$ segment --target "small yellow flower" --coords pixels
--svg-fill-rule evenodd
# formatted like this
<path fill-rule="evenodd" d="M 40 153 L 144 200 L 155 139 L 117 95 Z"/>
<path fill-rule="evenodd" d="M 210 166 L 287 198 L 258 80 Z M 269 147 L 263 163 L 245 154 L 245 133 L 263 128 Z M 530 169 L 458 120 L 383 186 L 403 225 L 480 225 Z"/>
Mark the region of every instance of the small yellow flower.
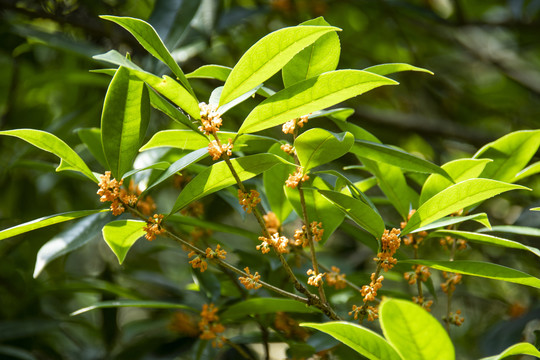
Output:
<path fill-rule="evenodd" d="M 251 274 L 250 271 L 249 267 L 245 267 L 244 270 L 246 272 L 248 276 L 244 277 L 239 277 L 239 281 L 249 290 L 250 289 L 259 289 L 263 285 L 259 283 L 260 277 L 260 276 L 257 271 L 255 274 Z"/>

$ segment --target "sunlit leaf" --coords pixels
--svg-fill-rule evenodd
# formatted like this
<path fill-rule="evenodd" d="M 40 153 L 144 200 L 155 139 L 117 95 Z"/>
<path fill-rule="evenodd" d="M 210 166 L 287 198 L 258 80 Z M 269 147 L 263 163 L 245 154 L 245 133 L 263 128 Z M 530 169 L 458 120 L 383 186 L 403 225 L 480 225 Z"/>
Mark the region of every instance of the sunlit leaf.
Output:
<path fill-rule="evenodd" d="M 90 152 L 99 163 L 105 168 L 107 167 L 107 163 L 105 157 L 101 140 L 101 133 L 99 128 L 83 128 L 77 130 L 77 133 L 82 142 L 85 144 Z"/>
<path fill-rule="evenodd" d="M 103 227 L 102 232 L 104 239 L 116 256 L 120 264 L 122 264 L 129 250 L 138 239 L 145 235 L 143 228 L 146 224 L 146 222 L 134 220 L 118 220 L 109 223 Z"/>
<path fill-rule="evenodd" d="M 283 187 L 290 174 L 291 170 L 290 166 L 283 164 L 278 164 L 269 171 L 263 173 L 263 183 L 267 199 L 271 209 L 282 224 L 293 210 L 292 206 L 288 200 Z M 293 157 L 280 149 L 281 144 L 277 143 L 272 146 L 269 150 L 269 152 L 281 157 L 289 162 L 294 163 Z"/>
<path fill-rule="evenodd" d="M 518 172 L 512 181 L 512 182 L 516 182 L 523 179 L 539 173 L 540 173 L 540 162 L 536 162 Z"/>
<path fill-rule="evenodd" d="M 534 287 L 540 289 L 540 279 L 524 272 L 496 264 L 487 262 L 461 260 L 447 261 L 417 260 L 404 260 L 400 263 L 421 264 L 438 270 L 457 273 L 474 276 L 487 278 L 509 282 Z"/>
<path fill-rule="evenodd" d="M 159 170 L 163 170 L 167 169 L 170 165 L 170 163 L 166 162 L 157 162 L 150 165 L 146 166 L 142 168 L 132 169 L 134 170 L 129 171 L 124 174 L 124 178 L 130 177 L 131 176 L 139 172 L 141 172 L 147 170 L 151 170 L 155 169 Z"/>
<path fill-rule="evenodd" d="M 183 72 L 171 55 L 155 30 L 151 25 L 142 20 L 129 17 L 122 17 L 103 15 L 101 18 L 114 22 L 121 26 L 130 32 L 147 51 L 167 65 L 188 91 L 194 96 L 195 96 L 193 91 Z"/>
<path fill-rule="evenodd" d="M 333 203 L 356 223 L 374 236 L 379 240 L 385 229 L 385 225 L 383 220 L 380 215 L 376 212 L 367 204 L 362 201 L 335 191 L 319 190 L 322 195 Z"/>
<path fill-rule="evenodd" d="M 172 303 L 168 302 L 156 301 L 134 300 L 120 299 L 122 300 L 107 301 L 99 302 L 93 305 L 83 308 L 71 313 L 70 316 L 75 316 L 92 310 L 106 308 L 131 307 L 143 308 L 158 309 L 177 309 L 188 310 L 194 312 L 198 312 L 198 310 L 183 304 Z"/>
<path fill-rule="evenodd" d="M 106 212 L 110 210 L 107 209 L 100 210 L 87 210 L 67 212 L 48 216 L 37 219 L 0 231 L 0 240 L 2 240 L 21 234 L 37 229 L 41 228 L 86 216 L 102 212 Z"/>
<path fill-rule="evenodd" d="M 271 96 L 254 108 L 244 121 L 238 133 L 248 133 L 260 131 L 281 124 L 309 113 L 329 107 L 383 85 L 398 85 L 396 81 L 374 74 L 357 70 L 339 70 L 325 73 L 313 78 L 302 81 L 282 90 Z"/>
<path fill-rule="evenodd" d="M 381 327 L 385 337 L 401 355 L 402 359 L 407 360 L 455 360 L 455 352 L 454 347 L 447 333 L 437 319 L 420 306 L 409 301 L 385 298 L 382 302 L 379 309 Z"/>
<path fill-rule="evenodd" d="M 237 183 L 225 161 L 220 161 L 207 168 L 201 172 L 187 184 L 178 197 L 170 213 L 171 214 L 175 213 L 193 201 L 195 201 L 207 195 Z M 288 163 L 277 155 L 263 153 L 243 157 L 231 160 L 231 164 L 241 181 L 249 179 L 269 169 L 275 165 L 281 163 Z"/>
<path fill-rule="evenodd" d="M 78 154 L 63 141 L 54 135 L 44 131 L 31 129 L 18 129 L 12 130 L 0 131 L 0 135 L 11 136 L 19 138 L 43 150 L 58 156 L 61 160 L 59 165 L 55 171 L 72 170 L 80 172 L 96 183 L 99 182 L 92 172 Z"/>
<path fill-rule="evenodd" d="M 481 176 L 487 178 L 503 181 L 512 181 L 521 170 L 525 167 L 537 150 L 540 144 L 540 130 L 527 130 L 523 131 L 517 131 L 504 136 L 482 147 L 473 157 L 474 159 L 485 158 L 494 160 L 487 165 Z"/>
<path fill-rule="evenodd" d="M 262 83 L 273 75 L 289 62 L 297 53 L 326 33 L 339 30 L 338 28 L 329 26 L 295 26 L 281 29 L 273 32 L 262 38 L 249 49 L 244 54 L 234 67 L 226 80 L 219 104 L 221 105 L 227 103 L 257 86 Z"/>
<path fill-rule="evenodd" d="M 493 226 L 492 228 L 487 228 L 479 229 L 478 232 L 494 232 L 507 233 L 530 236 L 540 237 L 540 229 L 531 227 L 522 226 L 508 225 L 501 225 L 497 226 Z"/>
<path fill-rule="evenodd" d="M 417 233 L 419 232 L 448 227 L 448 226 L 458 224 L 467 221 L 472 220 L 477 222 L 487 227 L 487 228 L 491 228 L 491 223 L 490 225 L 489 219 L 486 213 L 480 213 L 464 216 L 451 216 L 442 218 L 427 225 L 423 226 L 411 231 L 411 233 Z"/>
<path fill-rule="evenodd" d="M 120 67 L 110 83 L 105 99 L 101 121 L 101 138 L 106 159 L 114 178 L 121 179 L 126 172 L 132 168 L 133 162 L 146 133 L 150 115 L 148 90 L 142 81 L 130 79 L 129 71 L 125 67 Z"/>
<path fill-rule="evenodd" d="M 540 249 L 524 245 L 518 242 L 502 238 L 484 234 L 473 232 L 462 231 L 452 230 L 439 230 L 435 232 L 430 234 L 429 237 L 441 237 L 450 236 L 454 238 L 498 246 L 517 249 L 524 250 L 531 252 L 540 257 Z"/>
<path fill-rule="evenodd" d="M 424 72 L 433 75 L 433 73 L 429 70 L 404 63 L 388 63 L 386 64 L 381 64 L 373 66 L 363 69 L 365 71 L 371 72 L 380 75 L 384 76 L 395 73 L 406 71 Z"/>
<path fill-rule="evenodd" d="M 312 328 L 323 332 L 333 337 L 356 351 L 363 356 L 371 360 L 400 360 L 404 359 L 398 353 L 395 348 L 377 333 L 360 325 L 342 321 L 335 322 L 319 323 L 300 323 L 301 326 Z"/>
<path fill-rule="evenodd" d="M 229 75 L 232 70 L 232 68 L 224 66 L 218 65 L 203 65 L 194 71 L 186 75 L 187 78 L 201 78 L 214 79 L 219 80 L 225 82 Z"/>
<path fill-rule="evenodd" d="M 148 94 L 149 92 L 150 103 L 154 108 L 162 112 L 178 123 L 184 125 L 184 126 L 198 132 L 198 126 L 193 122 L 180 110 L 174 106 L 161 96 L 153 89 L 149 89 Z"/>
<path fill-rule="evenodd" d="M 409 220 L 406 226 L 401 233 L 405 235 L 414 230 L 453 213 L 466 207 L 477 203 L 507 191 L 520 189 L 527 190 L 527 188 L 519 185 L 515 185 L 488 179 L 469 179 L 451 186 L 432 197 L 423 204 L 417 210 Z"/>
<path fill-rule="evenodd" d="M 498 360 L 506 358 L 513 355 L 527 355 L 534 356 L 540 359 L 540 351 L 533 345 L 529 343 L 519 343 L 511 346 L 506 349 L 502 352 L 500 354 L 488 357 L 485 357 L 479 360 Z"/>
<path fill-rule="evenodd" d="M 305 172 L 317 166 L 325 164 L 346 154 L 353 145 L 354 141 L 353 135 L 349 133 L 343 133 L 335 134 L 320 128 L 313 128 L 303 133 L 295 139 L 294 145 L 299 161 Z"/>
<path fill-rule="evenodd" d="M 321 74 L 325 72 L 335 70 L 338 64 L 341 50 L 340 45 L 339 38 L 336 32 L 330 32 L 320 37 L 313 43 L 305 48 L 297 54 L 283 67 L 282 74 L 284 86 L 288 87 L 298 82 Z M 299 25 L 308 25 L 331 26 L 325 21 L 323 17 L 318 18 L 306 21 Z"/>
<path fill-rule="evenodd" d="M 290 299 L 266 297 L 264 298 L 253 298 L 239 302 L 228 307 L 224 312 L 219 315 L 222 320 L 233 320 L 242 318 L 251 315 L 273 314 L 277 312 L 309 313 L 316 313 L 321 311 L 316 308 L 311 306 L 308 306 L 295 300 Z"/>

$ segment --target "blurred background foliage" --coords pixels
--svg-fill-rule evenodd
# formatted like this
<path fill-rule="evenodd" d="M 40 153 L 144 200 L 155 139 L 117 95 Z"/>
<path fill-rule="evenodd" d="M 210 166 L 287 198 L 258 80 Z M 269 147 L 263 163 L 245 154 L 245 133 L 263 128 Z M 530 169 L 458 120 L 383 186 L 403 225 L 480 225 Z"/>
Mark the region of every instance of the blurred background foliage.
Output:
<path fill-rule="evenodd" d="M 138 17 L 153 24 L 186 74 L 205 64 L 232 66 L 253 43 L 273 30 L 322 16 L 331 24 L 340 28 L 342 55 L 338 68 L 362 69 L 380 63 L 405 62 L 434 71 L 435 76 L 405 72 L 395 77 L 402 85 L 380 88 L 347 103 L 356 110 L 348 120 L 376 134 L 381 140 L 439 164 L 470 155 L 486 143 L 515 130 L 538 128 L 540 113 L 540 0 L 475 1 L 449 0 L 398 1 L 337 0 L 0 0 L 0 129 L 35 128 L 55 133 L 82 154 L 94 171 L 104 171 L 79 139 L 77 129 L 99 127 L 102 103 L 110 78 L 88 71 L 108 66 L 91 58 L 112 49 L 131 54 L 133 60 L 146 69 L 161 75 L 166 70 L 124 30 L 97 17 L 104 14 Z M 196 307 L 220 293 L 238 295 L 224 275 L 210 271 L 197 277 L 190 271 L 185 254 L 168 242 L 138 242 L 121 267 L 99 236 L 74 252 L 52 261 L 36 279 L 32 277 L 38 250 L 68 225 L 41 229 L 0 243 L 0 359 L 146 359 L 193 358 L 198 341 L 177 328 L 181 316 L 169 310 L 105 309 L 70 318 L 69 313 L 97 301 L 125 298 L 177 301 Z M 68 173 L 55 174 L 57 158 L 15 139 L 0 137 L 0 229 L 51 214 L 100 207 L 95 186 Z M 540 317 L 538 292 L 531 289 L 483 279 L 467 278 L 454 296 L 466 318 L 465 324 L 451 333 L 461 360 L 493 354 L 533 333 L 522 332 L 531 321 Z M 533 189 L 532 194 L 517 193 L 490 201 L 485 206 L 494 224 L 538 225 L 539 219 L 526 210 L 534 205 L 540 191 L 538 176 L 523 183 Z M 371 270 L 371 249 L 339 232 L 322 257 L 330 263 L 337 263 L 361 286 Z M 538 261 L 533 255 L 509 254 L 496 248 L 477 248 L 466 255 L 473 259 L 482 255 L 493 261 L 538 274 Z M 201 219 L 220 219 L 249 228 L 233 211 L 223 196 L 205 200 L 207 210 Z M 216 232 L 208 241 L 228 239 L 239 255 L 252 250 L 252 242 Z M 247 102 L 227 115 L 225 127 L 235 131 L 253 102 Z M 192 83 L 200 99 L 206 99 L 219 82 L 195 79 Z M 344 314 L 359 297 L 351 298 L 352 292 L 330 294 Z M 161 114 L 153 113 L 152 131 L 175 126 Z M 318 335 L 307 342 L 316 350 L 324 350 L 336 344 Z M 266 85 L 279 90 L 281 78 L 276 75 Z M 398 291 L 408 291 L 399 276 L 395 278 Z M 425 251 L 433 254 L 442 250 L 432 243 Z M 534 246 L 535 239 L 516 237 L 520 241 Z M 297 354 L 310 353 L 297 342 Z M 266 259 L 269 270 L 277 265 Z M 271 317 L 261 320 L 273 325 Z M 271 269 L 266 275 L 272 284 Z"/>

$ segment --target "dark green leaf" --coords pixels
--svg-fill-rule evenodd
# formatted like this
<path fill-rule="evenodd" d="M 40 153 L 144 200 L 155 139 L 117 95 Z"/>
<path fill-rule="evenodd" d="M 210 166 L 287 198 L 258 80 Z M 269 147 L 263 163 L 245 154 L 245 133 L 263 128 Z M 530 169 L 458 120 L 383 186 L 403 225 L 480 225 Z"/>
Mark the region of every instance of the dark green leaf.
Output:
<path fill-rule="evenodd" d="M 283 164 L 278 164 L 269 171 L 263 173 L 263 182 L 267 199 L 271 209 L 280 221 L 280 223 L 283 223 L 293 210 L 292 206 L 288 200 L 283 187 L 290 174 L 291 170 L 290 166 Z M 281 157 L 287 161 L 293 163 L 294 161 L 293 157 L 289 155 L 280 149 L 281 144 L 277 143 L 272 146 L 269 150 L 269 152 Z"/>
<path fill-rule="evenodd" d="M 107 164 L 101 141 L 101 134 L 100 129 L 96 128 L 85 128 L 81 129 L 77 129 L 77 133 L 82 142 L 85 144 L 90 152 L 99 163 L 105 168 L 107 167 Z"/>

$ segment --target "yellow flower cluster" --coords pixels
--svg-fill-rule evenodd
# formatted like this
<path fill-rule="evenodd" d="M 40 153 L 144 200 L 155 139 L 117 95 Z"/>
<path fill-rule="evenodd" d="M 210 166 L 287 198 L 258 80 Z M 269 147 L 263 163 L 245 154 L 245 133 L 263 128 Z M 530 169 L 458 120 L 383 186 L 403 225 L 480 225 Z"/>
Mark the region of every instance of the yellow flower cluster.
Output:
<path fill-rule="evenodd" d="M 422 281 L 420 282 L 425 282 L 430 278 L 431 274 L 428 267 L 427 266 L 419 265 L 413 265 L 412 268 L 415 271 L 404 273 L 404 277 L 408 282 L 411 285 L 415 284 L 417 280 Z"/>
<path fill-rule="evenodd" d="M 265 224 L 267 230 L 270 235 L 272 235 L 278 232 L 281 225 L 279 220 L 275 214 L 276 213 L 274 213 L 270 211 L 265 215 L 263 215 L 263 217 Z"/>
<path fill-rule="evenodd" d="M 371 281 L 369 285 L 366 285 L 362 286 L 361 291 L 362 296 L 364 296 L 363 300 L 365 304 L 366 303 L 370 301 L 373 301 L 377 295 L 378 290 L 382 287 L 382 281 L 384 280 L 384 276 L 381 275 L 375 279 L 375 273 L 371 273 Z"/>
<path fill-rule="evenodd" d="M 208 151 L 210 155 L 211 155 L 213 160 L 217 160 L 221 158 L 222 154 L 225 153 L 229 156 L 233 155 L 232 154 L 232 147 L 233 149 L 232 139 L 228 138 L 228 144 L 220 144 L 217 140 L 213 140 L 209 143 L 208 147 Z"/>
<path fill-rule="evenodd" d="M 382 249 L 374 259 L 376 261 L 381 265 L 385 272 L 389 270 L 397 263 L 397 259 L 393 258 L 393 256 L 399 247 L 400 245 L 400 230 L 393 228 L 391 231 L 385 230 L 383 234 L 381 239 Z"/>
<path fill-rule="evenodd" d="M 212 302 L 209 307 L 209 305 L 204 303 L 201 313 L 201 319 L 198 324 L 201 333 L 199 336 L 200 339 L 207 340 L 212 340 L 212 347 L 222 347 L 225 340 L 226 339 L 222 336 L 218 338 L 218 334 L 225 331 L 225 327 L 219 322 L 219 318 L 217 314 L 218 310 Z"/>
<path fill-rule="evenodd" d="M 322 278 L 327 274 L 325 273 L 316 273 L 314 270 L 310 269 L 307 271 L 307 275 L 311 275 L 310 276 L 307 281 L 309 285 L 311 285 L 317 287 L 323 283 L 323 279 Z"/>
<path fill-rule="evenodd" d="M 334 286 L 336 290 L 339 290 L 345 288 L 347 284 L 345 279 L 346 275 L 340 273 L 340 269 L 336 266 L 332 266 L 331 269 L 332 271 L 326 274 L 326 283 L 330 286 Z"/>
<path fill-rule="evenodd" d="M 454 239 L 456 242 L 456 249 L 459 250 L 464 250 L 467 248 L 467 244 L 466 240 L 461 239 L 457 239 L 457 240 L 449 236 L 445 237 L 440 239 L 440 245 L 446 250 L 453 246 Z"/>
<path fill-rule="evenodd" d="M 299 127 L 303 127 L 306 122 L 307 124 L 308 120 L 308 116 L 310 115 L 305 115 L 297 119 L 294 119 L 290 120 L 283 124 L 282 129 L 283 133 L 288 134 L 293 134 L 297 126 Z"/>
<path fill-rule="evenodd" d="M 282 144 L 280 147 L 282 151 L 283 151 L 290 155 L 294 155 L 295 151 L 294 147 L 289 144 Z"/>
<path fill-rule="evenodd" d="M 259 240 L 263 242 L 255 248 L 261 251 L 264 255 L 270 251 L 270 246 L 274 247 L 278 253 L 288 253 L 289 251 L 288 247 L 289 239 L 284 236 L 279 236 L 279 233 L 276 232 L 269 237 L 271 238 L 267 238 L 263 236 L 259 236 Z"/>
<path fill-rule="evenodd" d="M 462 274 L 442 272 L 443 276 L 446 281 L 440 285 L 443 291 L 443 292 L 448 294 L 448 292 L 453 293 L 455 290 L 455 286 L 459 283 L 461 282 L 462 276 Z"/>
<path fill-rule="evenodd" d="M 309 244 L 307 231 L 305 225 L 303 225 L 301 230 L 296 230 L 294 236 L 295 240 L 294 245 L 298 246 L 307 247 Z M 310 228 L 312 235 L 312 241 L 319 242 L 322 238 L 324 231 L 322 227 L 322 222 L 317 222 L 315 221 L 310 224 Z"/>
<path fill-rule="evenodd" d="M 257 205 L 261 201 L 260 196 L 260 194 L 255 190 L 250 190 L 250 193 L 245 193 L 241 190 L 239 188 L 238 193 L 239 202 L 242 207 L 247 213 L 251 213 L 252 211 Z"/>
<path fill-rule="evenodd" d="M 290 174 L 288 178 L 285 183 L 286 185 L 287 186 L 293 189 L 297 187 L 300 182 L 304 182 L 308 180 L 309 180 L 309 176 L 307 174 L 303 176 L 303 172 L 301 167 L 297 167 L 296 171 L 294 174 Z"/>
<path fill-rule="evenodd" d="M 219 243 L 214 251 L 209 246 L 206 250 L 206 255 L 205 255 L 207 259 L 211 259 L 216 258 L 221 259 L 225 259 L 226 257 L 227 252 L 225 250 L 221 249 Z"/>
<path fill-rule="evenodd" d="M 208 266 L 206 260 L 202 259 L 200 255 L 197 255 L 195 251 L 191 251 L 188 255 L 188 259 L 194 256 L 196 257 L 194 259 L 189 261 L 193 269 L 199 268 L 201 272 L 202 272 L 206 271 Z"/>
<path fill-rule="evenodd" d="M 257 271 L 255 274 L 251 274 L 250 271 L 249 267 L 245 267 L 244 270 L 246 272 L 248 276 L 244 277 L 239 277 L 239 281 L 249 290 L 250 289 L 259 289 L 263 285 L 259 283 L 260 277 L 260 276 Z"/>
<path fill-rule="evenodd" d="M 418 296 L 420 297 L 413 296 L 415 297 L 412 297 L 413 302 L 418 304 L 422 306 L 423 308 L 429 312 L 431 312 L 431 307 L 433 303 L 433 300 L 426 301 L 424 297 Z"/>
<path fill-rule="evenodd" d="M 138 196 L 143 192 L 136 187 L 133 181 L 130 182 L 128 191 L 121 187 L 123 183 L 123 179 L 119 181 L 115 179 L 110 180 L 111 172 L 106 170 L 105 174 L 100 176 L 99 187 L 97 193 L 100 197 L 100 202 L 106 202 L 108 201 L 112 203 L 110 207 L 113 215 L 117 216 L 121 214 L 125 211 L 124 204 L 131 206 L 137 205 L 137 207 L 143 214 L 148 215 L 152 213 L 156 208 L 154 201 L 150 196 L 147 196 L 143 199 L 138 201 Z"/>
<path fill-rule="evenodd" d="M 371 306 L 363 307 L 365 306 L 359 307 L 353 304 L 352 309 L 353 310 L 347 314 L 352 315 L 354 314 L 354 319 L 357 320 L 359 315 L 366 316 L 368 321 L 373 321 L 378 318 L 378 309 L 375 307 Z"/>
<path fill-rule="evenodd" d="M 453 324 L 457 326 L 461 326 L 463 323 L 465 319 L 461 315 L 461 310 L 457 309 L 455 313 L 452 312 L 450 313 L 448 318 L 446 317 L 443 318 L 443 320 L 451 324 Z"/>
<path fill-rule="evenodd" d="M 163 215 L 161 214 L 154 214 L 153 216 L 148 219 L 146 224 L 143 230 L 146 232 L 145 237 L 147 240 L 151 241 L 155 239 L 157 235 L 159 235 L 165 231 L 166 230 L 162 228 L 161 223 L 163 219 Z"/>
<path fill-rule="evenodd" d="M 222 120 L 219 113 L 217 113 L 217 107 L 203 102 L 199 104 L 201 120 L 202 126 L 199 126 L 199 130 L 207 135 L 211 134 L 215 134 L 219 129 L 222 124 Z"/>
<path fill-rule="evenodd" d="M 300 341 L 304 341 L 311 335 L 302 327 L 301 327 L 297 321 L 283 312 L 277 312 L 275 318 L 274 325 L 275 329 L 283 334 L 286 338 L 295 340 Z"/>

